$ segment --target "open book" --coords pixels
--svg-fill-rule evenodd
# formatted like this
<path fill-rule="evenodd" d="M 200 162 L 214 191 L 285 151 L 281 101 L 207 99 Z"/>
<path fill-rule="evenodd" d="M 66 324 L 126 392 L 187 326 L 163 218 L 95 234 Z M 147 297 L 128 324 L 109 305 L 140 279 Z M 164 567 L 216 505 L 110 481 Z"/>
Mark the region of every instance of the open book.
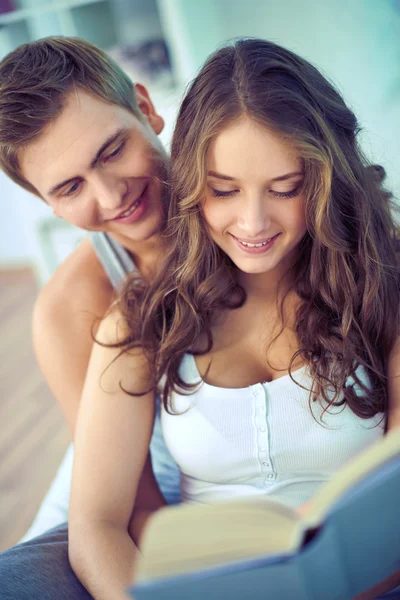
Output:
<path fill-rule="evenodd" d="M 333 479 L 322 487 L 310 504 L 304 516 L 266 497 L 247 498 L 210 505 L 184 504 L 159 510 L 151 520 L 144 534 L 141 546 L 142 557 L 136 584 L 133 593 L 136 599 L 158 598 L 222 598 L 227 594 L 231 598 L 265 598 L 265 589 L 271 590 L 278 565 L 285 566 L 287 573 L 282 577 L 301 587 L 295 587 L 285 595 L 281 591 L 267 597 L 325 598 L 347 598 L 371 586 L 400 568 L 400 430 L 383 437 L 341 469 Z M 262 586 L 262 572 L 266 578 L 264 594 L 242 596 L 241 581 L 252 572 L 250 580 Z M 326 585 L 331 587 L 332 595 L 326 592 Z M 318 576 L 312 575 L 318 568 Z"/>

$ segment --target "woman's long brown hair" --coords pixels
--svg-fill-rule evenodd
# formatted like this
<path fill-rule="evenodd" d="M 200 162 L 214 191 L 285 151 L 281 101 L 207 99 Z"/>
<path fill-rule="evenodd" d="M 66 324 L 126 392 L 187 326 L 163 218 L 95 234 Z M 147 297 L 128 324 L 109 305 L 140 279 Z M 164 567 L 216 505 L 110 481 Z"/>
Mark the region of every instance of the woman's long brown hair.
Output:
<path fill-rule="evenodd" d="M 205 334 L 208 343 L 202 350 L 209 351 L 213 344 L 212 323 L 220 311 L 241 306 L 246 300 L 246 294 L 237 281 L 237 268 L 210 238 L 201 212 L 206 186 L 206 155 L 211 141 L 227 126 L 244 115 L 278 134 L 296 148 L 303 161 L 307 232 L 301 244 L 298 259 L 291 269 L 292 289 L 301 300 L 296 316 L 296 333 L 300 350 L 296 353 L 308 364 L 314 384 L 309 398 L 320 398 L 326 405 L 345 403 L 362 419 L 387 411 L 386 365 L 388 356 L 398 335 L 400 298 L 397 247 L 398 231 L 391 208 L 390 194 L 381 187 L 385 171 L 380 167 L 369 165 L 357 144 L 358 125 L 355 117 L 331 83 L 312 65 L 284 48 L 263 40 L 243 39 L 221 49 L 211 56 L 189 88 L 181 106 L 172 142 L 171 171 L 171 195 L 166 238 L 168 250 L 165 262 L 150 285 L 141 284 L 134 275 L 129 279 L 120 300 L 120 307 L 131 332 L 122 347 L 143 346 L 150 359 L 154 386 L 163 378 L 162 398 L 166 409 L 170 411 L 168 400 L 173 390 L 191 389 L 178 373 L 184 353 L 198 351 Z M 354 372 L 362 364 L 370 380 L 370 386 L 365 387 Z M 284 297 L 279 307 L 283 329 L 285 322 Z M 356 393 L 355 385 L 360 385 L 362 393 Z"/>

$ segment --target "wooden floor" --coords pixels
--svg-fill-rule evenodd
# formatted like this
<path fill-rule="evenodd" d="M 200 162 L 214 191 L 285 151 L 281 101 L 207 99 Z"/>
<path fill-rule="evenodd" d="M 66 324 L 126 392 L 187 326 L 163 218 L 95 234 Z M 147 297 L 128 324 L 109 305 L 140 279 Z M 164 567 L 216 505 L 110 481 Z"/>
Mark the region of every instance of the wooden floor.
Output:
<path fill-rule="evenodd" d="M 61 412 L 43 380 L 35 359 L 31 339 L 31 317 L 37 289 L 33 272 L 26 269 L 17 271 L 0 271 L 0 551 L 16 543 L 29 527 L 56 471 L 69 442 L 69 434 Z"/>

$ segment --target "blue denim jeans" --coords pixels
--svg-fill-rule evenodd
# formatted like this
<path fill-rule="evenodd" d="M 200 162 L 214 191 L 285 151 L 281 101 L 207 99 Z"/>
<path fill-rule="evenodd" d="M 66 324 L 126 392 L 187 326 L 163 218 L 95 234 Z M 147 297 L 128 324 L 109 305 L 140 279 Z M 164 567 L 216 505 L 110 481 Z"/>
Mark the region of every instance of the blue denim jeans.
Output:
<path fill-rule="evenodd" d="M 0 554 L 0 600 L 92 600 L 92 596 L 85 589 L 74 574 L 68 559 L 68 527 L 65 523 L 34 539 L 11 548 Z"/>
<path fill-rule="evenodd" d="M 69 563 L 68 556 L 68 525 L 64 523 L 38 537 L 16 546 L 0 554 L 0 600 L 88 600 L 92 598 L 76 577 Z M 172 504 L 180 502 L 180 473 L 176 464 L 167 450 L 162 433 L 160 419 L 160 405 L 158 401 L 157 412 L 150 449 L 154 474 L 167 503 Z"/>

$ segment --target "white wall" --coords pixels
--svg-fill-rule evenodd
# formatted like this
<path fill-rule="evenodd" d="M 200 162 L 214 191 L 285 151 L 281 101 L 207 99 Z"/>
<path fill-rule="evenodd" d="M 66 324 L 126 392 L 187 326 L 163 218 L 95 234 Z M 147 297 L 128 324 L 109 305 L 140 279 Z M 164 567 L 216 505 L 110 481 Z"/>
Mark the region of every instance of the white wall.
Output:
<path fill-rule="evenodd" d="M 26 212 L 31 210 L 27 201 L 35 203 L 40 201 L 19 187 L 6 177 L 7 176 L 0 170 L 0 193 L 1 213 L 2 217 L 0 220 L 0 260 L 3 265 L 12 266 L 29 262 L 31 254 L 30 250 L 31 246 L 29 239 L 30 235 L 29 226 L 27 229 L 25 223 Z"/>

